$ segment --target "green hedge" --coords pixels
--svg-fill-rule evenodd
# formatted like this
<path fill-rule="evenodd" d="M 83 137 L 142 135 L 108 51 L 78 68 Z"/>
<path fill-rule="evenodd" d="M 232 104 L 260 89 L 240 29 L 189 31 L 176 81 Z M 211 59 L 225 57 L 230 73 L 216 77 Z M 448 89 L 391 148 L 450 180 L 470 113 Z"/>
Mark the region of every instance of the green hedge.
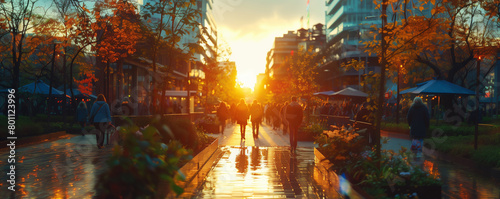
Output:
<path fill-rule="evenodd" d="M 464 136 L 449 136 L 441 143 L 434 142 L 435 146 L 435 150 L 450 154 L 451 155 L 457 156 L 470 159 L 476 162 L 480 165 L 486 165 L 490 167 L 500 167 L 500 133 L 490 135 L 483 135 L 479 136 L 478 141 L 478 150 L 474 150 L 474 135 Z M 427 147 L 431 147 L 429 143 L 433 143 L 433 139 L 428 139 L 424 142 Z"/>
<path fill-rule="evenodd" d="M 44 133 L 44 129 L 40 123 L 34 121 L 28 117 L 24 116 L 18 116 L 18 118 L 16 121 L 16 125 L 15 134 L 18 138 L 32 136 L 40 135 Z M 1 135 L 0 140 L 5 140 L 8 135 L 8 130 L 7 117 L 2 115 L 1 117 L 0 115 L 0 133 Z"/>

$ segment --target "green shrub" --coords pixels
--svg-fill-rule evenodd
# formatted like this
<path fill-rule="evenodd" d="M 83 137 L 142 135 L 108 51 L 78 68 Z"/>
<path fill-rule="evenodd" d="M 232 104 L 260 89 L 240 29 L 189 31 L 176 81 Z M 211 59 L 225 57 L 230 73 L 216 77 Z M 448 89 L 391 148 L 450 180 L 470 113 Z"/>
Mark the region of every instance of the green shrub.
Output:
<path fill-rule="evenodd" d="M 409 128 L 408 124 L 404 122 L 400 122 L 399 124 L 393 123 L 385 122 L 381 124 L 381 129 L 386 131 L 402 133 L 409 133 Z"/>
<path fill-rule="evenodd" d="M 492 167 L 500 167 L 500 146 L 479 146 L 477 151 L 472 150 L 472 157 L 471 159 L 478 163 L 480 165 L 486 165 Z"/>
<path fill-rule="evenodd" d="M 97 198 L 165 198 L 170 191 L 174 191 L 178 195 L 182 193 L 183 189 L 177 185 L 178 180 L 185 180 L 183 174 L 178 170 L 180 169 L 179 162 L 191 158 L 188 151 L 182 147 L 182 145 L 176 141 L 163 143 L 160 135 L 155 127 L 151 126 L 144 129 L 140 129 L 134 125 L 123 126 L 119 132 L 122 139 L 122 145 L 115 145 L 112 156 L 107 161 L 108 168 L 99 175 L 95 187 Z M 135 132 L 141 131 L 140 136 Z"/>
<path fill-rule="evenodd" d="M 33 136 L 40 135 L 44 133 L 45 133 L 43 126 L 38 122 L 33 122 L 29 117 L 23 116 L 18 116 L 18 120 L 17 118 L 16 123 L 15 135 L 13 135 L 19 138 Z M 0 140 L 4 140 L 9 136 L 8 134 L 8 130 L 7 117 L 2 115 L 1 117 L 0 115 L 0 132 L 1 136 Z"/>

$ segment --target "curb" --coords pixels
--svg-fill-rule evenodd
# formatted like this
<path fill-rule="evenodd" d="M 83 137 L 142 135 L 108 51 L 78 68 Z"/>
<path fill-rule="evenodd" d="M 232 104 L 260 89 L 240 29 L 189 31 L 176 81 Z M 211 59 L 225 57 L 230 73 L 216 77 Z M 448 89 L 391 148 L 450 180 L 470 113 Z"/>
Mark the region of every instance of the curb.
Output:
<path fill-rule="evenodd" d="M 215 139 L 212 143 L 194 157 L 179 170 L 185 175 L 185 181 L 179 181 L 175 183 L 184 189 L 184 193 L 178 196 L 175 196 L 175 193 L 170 192 L 166 198 L 189 198 L 193 197 L 194 192 L 203 183 L 206 176 L 212 168 L 214 164 L 216 164 L 222 151 L 218 149 L 218 139 Z"/>
<path fill-rule="evenodd" d="M 481 174 L 482 174 L 486 177 L 492 177 L 498 180 L 500 180 L 500 168 L 494 168 L 486 166 L 480 165 L 474 161 L 472 160 L 457 156 L 456 156 L 439 151 L 435 150 L 432 150 L 424 146 L 422 152 L 426 155 L 435 159 L 437 159 L 456 164 L 462 165 L 471 169 L 475 172 Z"/>
<path fill-rule="evenodd" d="M 60 132 L 56 132 L 37 136 L 23 137 L 16 140 L 15 139 L 16 145 L 14 146 L 19 147 L 23 147 L 29 145 L 37 144 L 51 141 L 59 139 L 64 136 L 68 135 L 70 135 L 65 132 L 67 131 L 58 131 Z M 11 140 L 6 140 L 0 142 L 0 151 L 10 148 L 6 145 L 9 144 Z"/>

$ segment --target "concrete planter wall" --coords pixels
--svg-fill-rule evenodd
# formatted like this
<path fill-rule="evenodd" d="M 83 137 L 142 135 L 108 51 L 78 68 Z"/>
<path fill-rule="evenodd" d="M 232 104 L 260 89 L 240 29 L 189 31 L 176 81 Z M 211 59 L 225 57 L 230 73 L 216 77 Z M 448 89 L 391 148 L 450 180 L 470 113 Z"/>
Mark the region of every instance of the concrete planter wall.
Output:
<path fill-rule="evenodd" d="M 327 196 L 332 197 L 337 196 L 339 193 L 352 199 L 363 198 L 371 198 L 370 196 L 364 193 L 362 195 L 359 188 L 350 184 L 349 181 L 342 176 L 335 173 L 334 171 L 330 170 L 332 163 L 326 159 L 324 155 L 319 151 L 315 147 L 314 152 L 315 157 L 314 158 L 315 163 L 314 172 L 314 179 L 317 184 L 323 189 Z"/>
<path fill-rule="evenodd" d="M 204 179 L 212 167 L 216 163 L 218 156 L 222 153 L 218 148 L 218 139 L 216 139 L 208 146 L 194 157 L 179 170 L 185 175 L 185 181 L 179 181 L 175 182 L 181 187 L 184 188 L 184 193 L 177 197 L 174 193 L 169 193 L 167 198 L 192 198 L 194 193 L 198 187 L 204 180 Z"/>

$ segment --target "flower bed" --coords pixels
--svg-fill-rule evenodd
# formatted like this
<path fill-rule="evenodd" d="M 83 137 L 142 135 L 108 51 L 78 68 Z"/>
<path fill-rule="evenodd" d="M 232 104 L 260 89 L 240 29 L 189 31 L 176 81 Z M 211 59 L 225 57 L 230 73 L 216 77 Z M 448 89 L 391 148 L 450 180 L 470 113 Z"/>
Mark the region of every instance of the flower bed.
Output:
<path fill-rule="evenodd" d="M 335 131 L 327 131 L 316 140 L 319 146 L 318 150 L 332 163 L 329 169 L 338 174 L 342 174 L 350 183 L 358 185 L 359 187 L 374 198 L 395 198 L 393 197 L 411 198 L 416 196 L 419 198 L 441 198 L 439 174 L 431 169 L 425 171 L 420 167 L 412 165 L 410 161 L 413 157 L 412 153 L 407 151 L 404 147 L 397 153 L 390 150 L 383 150 L 379 157 L 372 148 L 367 147 L 364 137 L 366 133 L 359 132 L 354 128 L 349 127 Z M 424 162 L 424 168 L 432 168 L 431 162 Z M 430 187 L 437 191 L 432 192 L 420 191 Z"/>

